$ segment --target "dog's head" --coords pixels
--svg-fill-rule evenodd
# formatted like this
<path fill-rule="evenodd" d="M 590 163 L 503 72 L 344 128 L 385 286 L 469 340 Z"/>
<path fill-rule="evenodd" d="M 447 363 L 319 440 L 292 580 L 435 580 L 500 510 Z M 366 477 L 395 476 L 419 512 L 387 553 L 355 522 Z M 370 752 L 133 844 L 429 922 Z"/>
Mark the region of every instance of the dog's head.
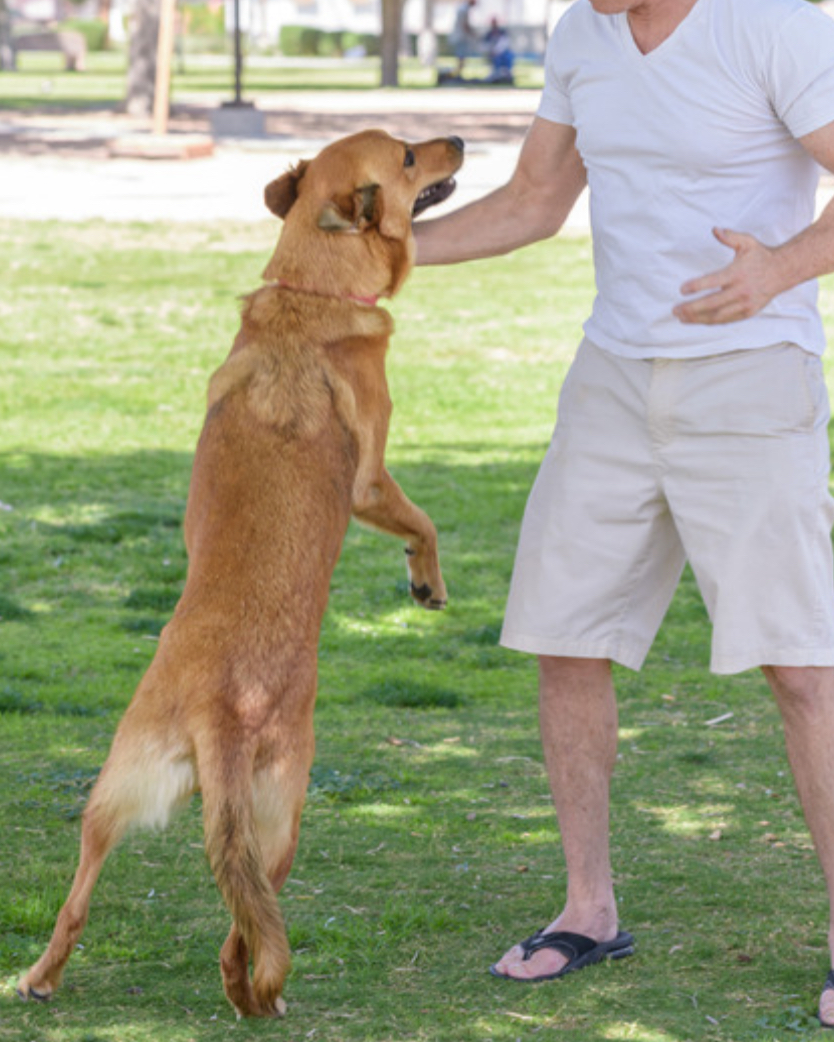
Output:
<path fill-rule="evenodd" d="M 321 289 L 393 295 L 403 282 L 413 261 L 412 218 L 447 198 L 455 188 L 454 175 L 463 162 L 463 142 L 454 136 L 409 145 L 380 130 L 368 130 L 340 140 L 324 149 L 314 160 L 302 161 L 265 188 L 265 205 L 285 222 L 281 241 L 264 277 L 305 278 L 305 260 L 329 284 Z"/>

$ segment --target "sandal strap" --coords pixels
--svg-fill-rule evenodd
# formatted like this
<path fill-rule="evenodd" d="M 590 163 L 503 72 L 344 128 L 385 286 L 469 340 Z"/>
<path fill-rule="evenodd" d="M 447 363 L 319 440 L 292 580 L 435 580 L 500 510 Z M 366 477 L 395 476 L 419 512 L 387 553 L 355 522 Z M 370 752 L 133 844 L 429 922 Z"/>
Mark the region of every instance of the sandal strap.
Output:
<path fill-rule="evenodd" d="M 523 953 L 523 961 L 528 961 L 535 952 L 545 949 L 555 950 L 572 960 L 578 958 L 597 947 L 598 942 L 587 936 L 566 931 L 555 931 L 546 933 L 541 929 L 530 937 L 520 943 Z"/>

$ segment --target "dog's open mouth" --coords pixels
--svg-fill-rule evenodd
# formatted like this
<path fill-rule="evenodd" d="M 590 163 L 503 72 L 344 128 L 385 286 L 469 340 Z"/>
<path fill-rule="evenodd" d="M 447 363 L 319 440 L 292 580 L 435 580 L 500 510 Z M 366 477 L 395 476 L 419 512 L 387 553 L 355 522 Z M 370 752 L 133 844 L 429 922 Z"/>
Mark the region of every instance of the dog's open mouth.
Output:
<path fill-rule="evenodd" d="M 413 207 L 412 213 L 415 217 L 427 209 L 444 201 L 454 192 L 457 184 L 453 176 L 431 185 L 422 191 L 418 196 Z"/>

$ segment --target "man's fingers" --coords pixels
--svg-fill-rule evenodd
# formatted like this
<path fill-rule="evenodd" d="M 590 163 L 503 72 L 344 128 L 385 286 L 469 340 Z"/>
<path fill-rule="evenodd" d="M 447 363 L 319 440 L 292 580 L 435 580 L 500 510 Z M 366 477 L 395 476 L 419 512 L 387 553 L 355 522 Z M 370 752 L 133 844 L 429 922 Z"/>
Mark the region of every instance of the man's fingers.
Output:
<path fill-rule="evenodd" d="M 681 286 L 680 291 L 685 296 L 699 293 L 703 293 L 713 290 L 720 290 L 724 287 L 727 269 L 722 270 L 689 280 Z"/>
<path fill-rule="evenodd" d="M 721 228 L 713 228 L 713 234 L 717 241 L 738 253 L 745 248 L 757 244 L 757 240 L 752 236 L 746 233 L 738 232 L 731 229 Z"/>
<path fill-rule="evenodd" d="M 684 303 L 674 308 L 674 314 L 682 322 L 686 324 L 719 324 L 737 321 L 747 317 L 747 307 L 735 294 L 727 291 L 710 294 L 698 300 Z"/>
<path fill-rule="evenodd" d="M 712 232 L 718 241 L 734 251 L 733 260 L 725 268 L 688 281 L 681 286 L 680 293 L 687 298 L 699 294 L 697 299 L 684 301 L 673 308 L 673 314 L 682 322 L 690 324 L 719 324 L 741 321 L 759 312 L 774 295 L 772 274 L 773 264 L 773 252 L 761 244 L 754 236 L 728 229 L 714 228 Z"/>
<path fill-rule="evenodd" d="M 756 240 L 748 234 L 715 227 L 712 231 L 715 238 L 723 245 L 733 250 L 736 255 L 731 263 L 723 268 L 699 277 L 689 280 L 680 287 L 682 295 L 688 295 L 722 289 L 725 285 L 733 267 L 742 251 L 756 244 Z"/>

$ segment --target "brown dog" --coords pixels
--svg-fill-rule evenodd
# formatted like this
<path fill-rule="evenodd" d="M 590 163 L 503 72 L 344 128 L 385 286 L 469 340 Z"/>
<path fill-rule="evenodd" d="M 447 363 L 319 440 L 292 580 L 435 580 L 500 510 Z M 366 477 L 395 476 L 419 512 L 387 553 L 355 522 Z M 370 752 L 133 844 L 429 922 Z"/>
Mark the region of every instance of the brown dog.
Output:
<path fill-rule="evenodd" d="M 412 595 L 422 606 L 438 609 L 447 603 L 433 522 L 409 501 L 384 468 L 384 454 L 390 410 L 384 365 L 392 321 L 374 302 L 399 290 L 413 263 L 412 215 L 451 193 L 464 148 L 457 137 L 408 146 L 380 131 L 367 131 L 335 143 L 267 186 L 266 204 L 285 224 L 264 276 L 266 284 L 245 300 L 240 331 L 228 359 L 210 381 L 206 421 L 197 447 L 184 526 L 190 566 L 182 597 L 119 728 L 84 815 L 80 859 L 75 880 L 45 953 L 18 983 L 20 996 L 47 999 L 56 988 L 87 919 L 91 890 L 108 853 L 130 825 L 163 826 L 173 808 L 201 789 L 207 856 L 234 921 L 220 957 L 225 993 L 240 1014 L 273 1016 L 286 1010 L 281 994 L 291 958 L 277 898 L 293 861 L 314 747 L 313 722 L 319 632 L 330 583 L 351 513 L 361 521 L 406 540 Z"/>

